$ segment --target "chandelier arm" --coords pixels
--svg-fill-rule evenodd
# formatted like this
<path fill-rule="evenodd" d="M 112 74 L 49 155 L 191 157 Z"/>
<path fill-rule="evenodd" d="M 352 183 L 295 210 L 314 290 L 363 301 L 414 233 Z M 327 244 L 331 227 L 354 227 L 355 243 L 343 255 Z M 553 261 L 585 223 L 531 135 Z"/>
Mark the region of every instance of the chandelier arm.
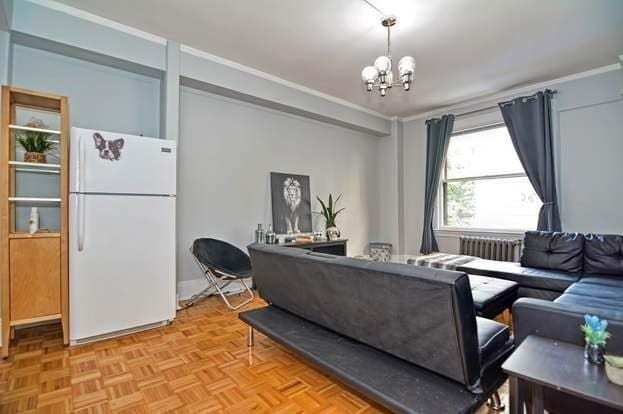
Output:
<path fill-rule="evenodd" d="M 387 55 L 391 62 L 391 37 L 390 32 L 391 28 L 389 25 L 387 28 Z"/>
<path fill-rule="evenodd" d="M 380 14 L 383 18 L 387 17 L 387 14 L 382 11 L 376 6 L 371 2 L 367 0 L 363 0 L 363 1 Z"/>

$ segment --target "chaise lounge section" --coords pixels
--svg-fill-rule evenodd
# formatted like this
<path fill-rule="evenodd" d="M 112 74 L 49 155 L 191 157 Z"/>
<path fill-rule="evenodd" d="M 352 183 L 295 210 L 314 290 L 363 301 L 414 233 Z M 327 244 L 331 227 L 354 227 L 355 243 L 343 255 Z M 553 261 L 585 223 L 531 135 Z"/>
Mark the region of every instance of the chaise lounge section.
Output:
<path fill-rule="evenodd" d="M 540 232 L 527 232 L 524 241 L 524 252 L 521 263 L 507 263 L 479 260 L 459 267 L 463 271 L 520 282 L 519 295 L 524 296 L 513 304 L 513 325 L 517 346 L 529 335 L 537 335 L 582 346 L 585 339 L 579 328 L 585 314 L 596 315 L 609 321 L 608 330 L 612 335 L 607 345 L 607 351 L 616 355 L 623 355 L 623 236 L 614 235 Z M 590 412 L 611 413 L 608 408 L 589 403 L 559 392 L 547 390 L 545 397 L 546 409 L 553 413 L 576 412 Z"/>
<path fill-rule="evenodd" d="M 333 376 L 394 412 L 407 413 L 426 413 L 430 412 L 461 413 L 471 412 L 496 391 L 506 378 L 500 367 L 514 347 L 508 326 L 476 316 L 468 277 L 465 273 L 426 268 L 403 264 L 374 262 L 310 252 L 305 250 L 263 245 L 250 245 L 249 250 L 254 271 L 254 278 L 260 296 L 269 303 L 267 307 L 241 313 L 239 317 L 249 325 L 285 346 Z"/>

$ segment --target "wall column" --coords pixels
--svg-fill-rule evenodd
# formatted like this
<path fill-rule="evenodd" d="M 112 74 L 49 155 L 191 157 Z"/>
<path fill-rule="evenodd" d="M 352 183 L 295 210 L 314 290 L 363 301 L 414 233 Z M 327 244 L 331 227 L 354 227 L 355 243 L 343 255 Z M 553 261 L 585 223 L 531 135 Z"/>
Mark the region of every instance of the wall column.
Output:
<path fill-rule="evenodd" d="M 163 94 L 162 104 L 163 112 L 161 116 L 161 127 L 160 134 L 161 138 L 178 141 L 179 135 L 179 115 L 180 93 L 180 44 L 175 41 L 168 40 L 166 47 L 166 71 L 164 75 L 164 80 L 162 88 Z"/>

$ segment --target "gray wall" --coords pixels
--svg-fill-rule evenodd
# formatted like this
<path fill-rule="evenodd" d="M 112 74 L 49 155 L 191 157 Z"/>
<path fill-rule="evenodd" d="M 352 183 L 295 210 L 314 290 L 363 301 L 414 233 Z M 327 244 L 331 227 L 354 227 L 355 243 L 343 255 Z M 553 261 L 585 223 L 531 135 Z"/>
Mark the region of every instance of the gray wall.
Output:
<path fill-rule="evenodd" d="M 181 94 L 180 135 L 179 143 L 178 232 L 178 280 L 186 281 L 201 277 L 187 250 L 193 240 L 203 235 L 225 239 L 242 248 L 253 240 L 253 231 L 258 222 L 267 224 L 272 221 L 268 174 L 273 171 L 310 175 L 312 199 L 319 195 L 324 198 L 330 193 L 343 193 L 343 205 L 347 209 L 338 218 L 337 222 L 345 237 L 350 239 L 349 254 L 361 254 L 368 242 L 376 235 L 376 221 L 379 216 L 377 152 L 380 138 L 222 97 L 183 86 Z M 314 216 L 314 229 L 323 229 L 322 218 Z M 314 200 L 311 207 L 317 211 L 318 205 Z"/>
<path fill-rule="evenodd" d="M 603 232 L 623 234 L 623 215 L 620 210 L 623 203 L 623 193 L 621 189 L 623 144 L 623 73 L 620 69 L 550 85 L 558 91 L 554 104 L 555 143 L 563 230 L 585 232 Z M 404 188 L 405 226 L 406 230 L 405 251 L 414 254 L 419 251 L 422 229 L 423 204 L 426 139 L 424 119 L 417 119 L 404 123 Z M 460 234 L 438 232 L 438 239 L 441 251 L 458 252 Z M 494 113 L 480 115 L 481 119 L 493 120 L 498 115 Z M 485 107 L 503 99 L 479 105 Z M 468 108 L 455 112 L 460 113 L 472 109 Z M 514 237 L 508 234 L 501 234 L 506 237 Z M 440 109 L 439 114 L 446 113 Z"/>
<path fill-rule="evenodd" d="M 9 47 L 10 36 L 8 32 L 0 30 L 0 85 L 6 84 L 8 82 L 9 60 Z"/>
<path fill-rule="evenodd" d="M 59 94 L 68 96 L 69 106 L 70 125 L 80 127 L 122 132 L 132 134 L 158 137 L 160 121 L 160 80 L 153 78 L 41 50 L 14 44 L 13 51 L 12 84 L 16 86 Z"/>

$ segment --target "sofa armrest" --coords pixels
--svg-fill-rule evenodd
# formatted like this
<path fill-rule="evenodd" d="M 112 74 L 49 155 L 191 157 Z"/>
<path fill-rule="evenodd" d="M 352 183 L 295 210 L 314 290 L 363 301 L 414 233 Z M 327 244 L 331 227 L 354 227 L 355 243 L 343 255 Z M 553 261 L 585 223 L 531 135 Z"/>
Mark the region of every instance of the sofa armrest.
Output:
<path fill-rule="evenodd" d="M 585 314 L 596 315 L 609 321 L 608 330 L 612 336 L 608 342 L 606 351 L 619 355 L 623 355 L 623 321 L 620 317 L 615 319 L 602 309 L 585 306 L 572 306 L 539 299 L 523 298 L 515 302 L 512 309 L 513 325 L 515 340 L 518 346 L 528 335 L 537 335 L 582 346 L 584 345 L 584 337 L 580 329 Z"/>

